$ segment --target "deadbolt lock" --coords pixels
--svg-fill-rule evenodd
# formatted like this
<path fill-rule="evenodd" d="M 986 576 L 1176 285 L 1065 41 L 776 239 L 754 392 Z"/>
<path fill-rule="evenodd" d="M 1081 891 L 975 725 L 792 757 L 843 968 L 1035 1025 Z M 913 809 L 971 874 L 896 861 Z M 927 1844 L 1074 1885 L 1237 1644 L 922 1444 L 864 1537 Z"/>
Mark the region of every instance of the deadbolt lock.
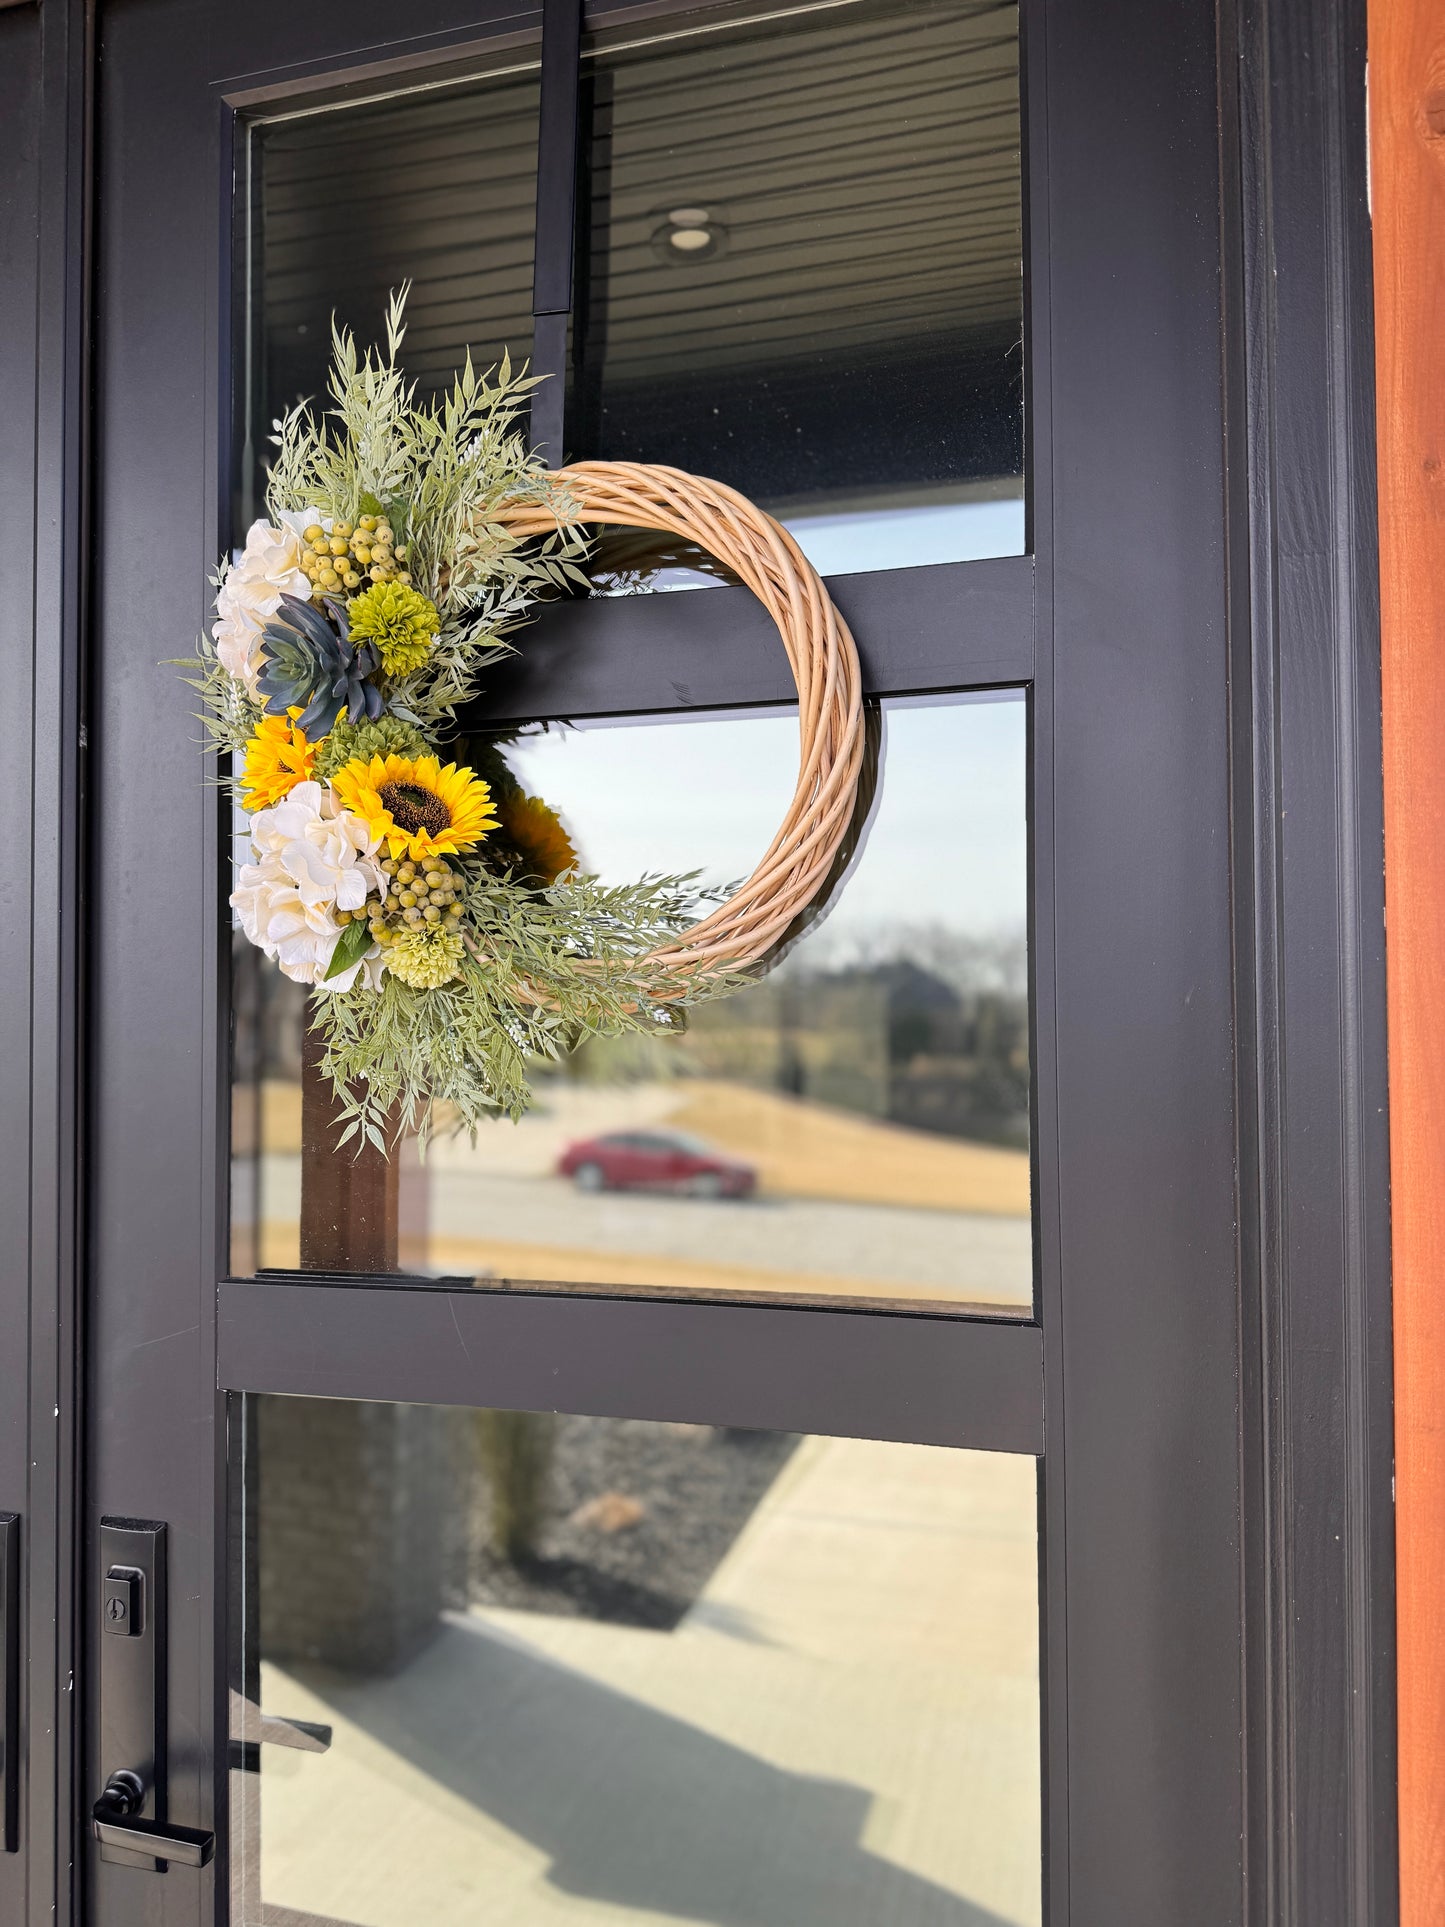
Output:
<path fill-rule="evenodd" d="M 107 1572 L 104 1583 L 102 1611 L 104 1632 L 113 1636 L 139 1637 L 144 1629 L 144 1573 L 138 1568 L 112 1565 Z"/>

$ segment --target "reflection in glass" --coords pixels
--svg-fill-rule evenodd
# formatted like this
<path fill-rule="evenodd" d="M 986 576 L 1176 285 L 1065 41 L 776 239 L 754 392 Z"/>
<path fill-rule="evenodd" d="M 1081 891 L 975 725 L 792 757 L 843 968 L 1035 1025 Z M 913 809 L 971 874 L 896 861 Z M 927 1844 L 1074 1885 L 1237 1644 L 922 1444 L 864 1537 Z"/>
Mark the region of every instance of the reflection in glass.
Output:
<path fill-rule="evenodd" d="M 851 0 L 708 29 L 599 42 L 584 65 L 586 254 L 574 321 L 569 449 L 585 456 L 661 462 L 719 477 L 778 513 L 825 575 L 1023 552 L 1022 277 L 1018 10 L 1011 0 Z M 692 586 L 681 556 L 655 578 L 637 541 L 604 552 L 599 572 L 629 587 Z"/>
<path fill-rule="evenodd" d="M 433 1144 L 423 1171 L 409 1155 L 400 1171 L 402 1264 L 486 1282 L 959 1305 L 1025 1315 L 1032 1301 L 1026 921 L 1025 702 L 1007 695 L 885 704 L 875 806 L 855 861 L 827 907 L 769 975 L 730 999 L 698 1008 L 683 1039 L 596 1040 L 537 1080 L 538 1103 L 528 1118 Z M 612 880 L 699 867 L 710 882 L 736 881 L 766 848 L 795 782 L 796 722 L 790 715 L 747 715 L 546 731 L 508 750 L 525 786 L 561 810 L 587 867 Z M 302 996 L 248 950 L 239 961 L 233 1261 L 239 1270 L 298 1264 Z"/>
<path fill-rule="evenodd" d="M 281 118 L 255 126 L 249 151 L 251 310 L 246 317 L 240 412 L 244 442 L 236 527 L 244 528 L 254 513 L 273 420 L 301 397 L 325 397 L 332 316 L 366 342 L 380 337 L 389 290 L 410 282 L 405 367 L 424 395 L 449 384 L 469 349 L 479 370 L 497 363 L 505 349 L 519 362 L 530 354 L 539 88 L 536 64 L 514 54 L 514 67 L 459 86 L 406 92 L 392 99 Z"/>
<path fill-rule="evenodd" d="M 1029 1459 L 910 1445 L 544 1415 L 269 1398 L 239 1402 L 241 1638 L 233 1675 L 233 1913 L 238 1922 L 339 1920 L 354 1927 L 563 1927 L 602 1920 L 623 1927 L 1031 1927 L 1040 1920 L 1040 1807 L 1035 1464 Z"/>

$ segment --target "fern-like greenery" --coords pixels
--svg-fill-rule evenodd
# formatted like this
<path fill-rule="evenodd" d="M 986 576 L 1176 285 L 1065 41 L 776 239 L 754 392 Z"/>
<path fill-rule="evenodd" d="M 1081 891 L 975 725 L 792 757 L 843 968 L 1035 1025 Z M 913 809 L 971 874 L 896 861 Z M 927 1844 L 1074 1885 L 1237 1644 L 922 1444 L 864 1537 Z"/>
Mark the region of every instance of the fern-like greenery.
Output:
<path fill-rule="evenodd" d="M 486 1118 L 519 1118 L 530 1105 L 529 1061 L 559 1060 L 584 1036 L 677 1033 L 686 1028 L 686 1006 L 740 987 L 742 976 L 722 969 L 681 979 L 649 962 L 646 953 L 682 932 L 719 893 L 700 889 L 690 877 L 646 877 L 635 884 L 609 887 L 590 877 L 570 878 L 540 892 L 509 879 L 492 880 L 469 901 L 464 930 L 465 954 L 460 977 L 437 988 L 413 989 L 388 972 L 374 991 L 361 978 L 350 991 L 314 998 L 312 1023 L 325 1039 L 322 1067 L 339 1096 L 340 1144 L 357 1137 L 383 1150 L 398 1114 L 425 1137 L 440 1110 L 473 1132 Z"/>
<path fill-rule="evenodd" d="M 204 732 L 202 748 L 224 759 L 241 752 L 264 714 L 260 703 L 250 696 L 243 684 L 230 676 L 217 659 L 214 645 L 209 637 L 201 638 L 192 656 L 175 660 L 169 665 L 183 671 L 181 679 L 199 694 L 201 707 L 197 715 Z"/>
<path fill-rule="evenodd" d="M 435 603 L 443 621 L 427 663 L 388 692 L 389 710 L 434 736 L 451 728 L 457 707 L 477 692 L 483 670 L 513 649 L 508 638 L 538 597 L 587 580 L 577 560 L 586 550 L 569 496 L 522 439 L 523 412 L 539 378 L 515 372 L 506 353 L 497 368 L 478 375 L 469 354 L 450 392 L 434 403 L 420 403 L 398 364 L 408 289 L 402 286 L 388 301 L 384 347 L 359 351 L 352 333 L 333 324 L 329 408 L 318 420 L 309 402 L 298 403 L 276 426 L 266 498 L 269 511 L 311 511 L 353 523 L 365 512 L 385 513 L 405 547 L 412 582 Z M 558 513 L 561 526 L 554 537 L 521 541 L 488 521 L 501 502 L 545 504 Z"/>
<path fill-rule="evenodd" d="M 376 677 L 385 705 L 380 720 L 354 727 L 338 720 L 321 740 L 313 779 L 325 783 L 355 757 L 444 751 L 460 706 L 476 694 L 485 668 L 513 648 L 511 636 L 538 598 L 586 580 L 578 563 L 585 549 L 572 500 L 522 439 L 523 411 L 536 382 L 509 362 L 478 376 L 469 357 L 449 394 L 424 404 L 399 367 L 407 290 L 388 303 L 384 347 L 359 351 L 351 332 L 335 327 L 328 404 L 320 414 L 302 402 L 277 422 L 266 500 L 273 523 L 286 516 L 371 530 L 384 520 L 411 585 L 434 604 L 440 621 L 423 664 L 403 678 Z M 687 1005 L 736 987 L 741 977 L 722 968 L 681 978 L 649 960 L 716 898 L 692 877 L 648 877 L 622 888 L 570 874 L 544 888 L 473 849 L 452 860 L 465 885 L 460 902 L 438 887 L 425 914 L 435 922 L 447 904 L 448 934 L 462 938 L 460 975 L 433 987 L 416 988 L 386 966 L 384 945 L 347 991 L 322 986 L 313 993 L 311 1022 L 324 1038 L 323 1068 L 338 1095 L 341 1142 L 388 1147 L 400 1118 L 425 1134 L 440 1115 L 474 1129 L 487 1117 L 519 1117 L 530 1102 L 528 1065 L 562 1057 L 587 1035 L 667 1035 L 685 1026 Z M 239 764 L 263 718 L 262 704 L 223 666 L 209 637 L 183 667 L 199 698 L 210 748 Z M 498 516 L 512 505 L 546 507 L 559 525 L 551 537 L 517 539 Z M 476 759 L 498 797 L 517 787 L 502 756 L 507 736 L 479 744 Z M 396 936 L 393 924 L 348 922 L 336 948 L 353 964 L 375 938 Z M 399 891 L 386 915 L 421 918 L 414 895 Z"/>

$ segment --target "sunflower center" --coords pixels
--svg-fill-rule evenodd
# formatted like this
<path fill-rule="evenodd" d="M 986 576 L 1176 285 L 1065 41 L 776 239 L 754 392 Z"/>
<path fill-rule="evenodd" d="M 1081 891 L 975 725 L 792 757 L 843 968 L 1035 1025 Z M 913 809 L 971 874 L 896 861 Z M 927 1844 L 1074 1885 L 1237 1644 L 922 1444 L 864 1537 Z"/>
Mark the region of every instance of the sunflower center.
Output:
<path fill-rule="evenodd" d="M 442 800 L 432 792 L 415 785 L 392 782 L 381 787 L 378 793 L 397 828 L 408 835 L 424 830 L 435 837 L 451 827 L 450 814 Z"/>

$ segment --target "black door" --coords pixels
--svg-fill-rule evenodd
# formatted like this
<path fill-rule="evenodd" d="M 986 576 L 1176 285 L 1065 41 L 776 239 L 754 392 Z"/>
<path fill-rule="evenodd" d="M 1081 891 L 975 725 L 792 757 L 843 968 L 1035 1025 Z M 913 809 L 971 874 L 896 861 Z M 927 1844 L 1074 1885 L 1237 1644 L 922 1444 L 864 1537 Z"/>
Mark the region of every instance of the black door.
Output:
<path fill-rule="evenodd" d="M 90 1841 L 87 1918 L 105 1922 L 639 1918 L 740 1923 L 1223 1923 L 1243 1918 L 1245 1807 L 1228 593 L 1217 47 L 1212 9 L 1024 7 L 946 0 L 794 10 L 597 8 L 581 45 L 567 6 L 317 10 L 153 0 L 100 14 L 97 75 L 90 1396 L 84 1805 L 118 1767 L 134 1646 L 106 1602 L 139 1569 L 164 1690 L 151 1817 L 217 1839 L 210 1866 Z M 186 690 L 164 666 L 210 618 L 204 574 L 252 517 L 270 416 L 322 378 L 329 311 L 366 332 L 398 281 L 412 281 L 411 367 L 431 382 L 459 351 L 529 353 L 553 379 L 535 421 L 553 451 L 676 463 L 742 486 L 799 532 L 858 636 L 871 705 L 871 798 L 852 868 L 777 974 L 695 1029 L 682 1063 L 588 1061 L 548 1083 L 535 1121 L 316 1205 L 330 1231 L 395 1211 L 394 1247 L 318 1243 L 306 1046 L 288 987 L 229 950 L 227 823 L 201 772 Z M 472 724 L 566 720 L 520 752 L 605 865 L 745 867 L 788 757 L 790 683 L 777 641 L 743 589 L 643 540 L 598 554 L 598 593 L 546 612 Z M 751 1196 L 674 1195 L 608 1175 L 629 1134 L 750 1175 Z"/>
<path fill-rule="evenodd" d="M 0 1586 L 0 1789 L 0 1907 L 19 1919 L 26 1901 L 30 1815 L 22 1833 L 19 1680 L 22 1647 L 19 1548 L 22 1529 L 28 1545 L 34 1527 L 34 1507 L 53 1472 L 53 1463 L 38 1465 L 33 1500 L 30 1471 L 31 1443 L 27 1395 L 29 1310 L 33 1301 L 29 1241 L 16 1241 L 8 1252 L 4 1283 L 4 1366 L 0 1370 L 0 1544 L 4 1547 Z M 34 318 L 40 264 L 34 238 L 40 191 L 38 156 L 31 148 L 28 167 L 17 167 L 0 207 L 1 249 L 14 266 L 5 283 L 5 347 L 0 356 L 0 382 L 7 406 L 20 414 L 33 394 Z M 33 23 L 12 15 L 0 23 L 0 44 L 5 50 L 6 111 L 18 117 L 39 97 L 40 40 Z M 24 1223 L 29 1216 L 31 1119 L 17 1079 L 6 1113 L 6 1211 L 11 1222 Z M 16 848 L 6 859 L 4 891 L 10 909 L 4 938 L 6 974 L 29 978 L 31 941 L 29 919 L 19 912 L 31 893 L 32 857 Z M 15 1071 L 29 1058 L 29 1014 L 18 999 L 5 1007 L 4 1058 Z M 6 636 L 6 666 L 18 690 L 24 690 L 24 616 Z M 6 601 L 20 597 L 24 614 L 34 587 L 28 562 L 4 574 Z M 34 522 L 25 512 L 25 491 L 18 486 L 6 495 L 24 515 L 21 525 L 33 543 Z"/>

